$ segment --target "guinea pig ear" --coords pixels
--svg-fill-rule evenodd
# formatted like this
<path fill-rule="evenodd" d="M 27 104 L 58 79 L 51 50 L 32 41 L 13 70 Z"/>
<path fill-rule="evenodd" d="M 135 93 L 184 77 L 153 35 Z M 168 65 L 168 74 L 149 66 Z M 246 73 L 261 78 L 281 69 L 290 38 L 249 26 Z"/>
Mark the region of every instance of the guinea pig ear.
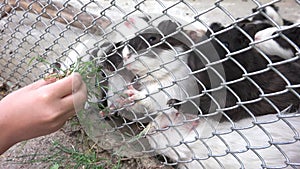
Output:
<path fill-rule="evenodd" d="M 277 12 L 279 11 L 279 7 L 273 4 L 269 5 Z"/>
<path fill-rule="evenodd" d="M 246 33 L 250 35 L 253 40 L 255 35 L 255 34 L 259 28 L 258 29 L 257 24 L 247 24 L 243 26 L 242 27 L 242 28 Z"/>
<path fill-rule="evenodd" d="M 222 24 L 218 22 L 216 22 L 212 23 L 209 27 L 211 29 L 208 29 L 205 35 L 208 37 L 210 36 L 212 32 L 217 32 L 225 28 Z"/>
<path fill-rule="evenodd" d="M 96 58 L 99 51 L 99 49 L 96 49 L 90 52 L 90 54 L 95 58 Z"/>
<path fill-rule="evenodd" d="M 268 23 L 261 23 L 257 24 L 249 23 L 250 24 L 246 24 L 243 28 L 242 26 L 242 29 L 249 34 L 252 38 L 253 40 L 254 38 L 256 33 L 261 30 L 271 27 L 272 27 L 272 25 Z"/>
<path fill-rule="evenodd" d="M 90 52 L 91 55 L 95 58 L 99 57 L 98 56 L 98 53 L 100 49 L 101 47 L 101 49 L 108 48 L 109 50 L 109 46 L 112 44 L 108 42 L 106 42 L 102 44 L 101 45 L 100 47 L 95 49 Z"/>
<path fill-rule="evenodd" d="M 119 43 L 112 44 L 111 43 L 109 47 L 107 45 L 103 48 L 107 47 L 108 48 L 103 51 L 106 53 L 104 54 L 108 57 L 104 58 L 106 57 L 103 58 L 104 62 L 102 63 L 104 68 L 111 71 L 114 71 L 121 66 L 122 66 L 123 62 L 123 61 L 122 57 L 120 53 L 122 49 L 123 48 L 118 49 L 122 44 L 122 42 L 117 42 Z M 96 49 L 98 54 L 99 49 Z M 98 57 L 99 57 L 97 53 L 95 56 Z M 92 53 L 94 52 L 93 50 Z"/>
<path fill-rule="evenodd" d="M 177 111 L 178 109 L 179 111 L 181 104 L 178 103 L 182 102 L 176 99 L 171 99 L 170 100 L 169 99 L 167 103 L 170 107 L 174 107 Z"/>
<path fill-rule="evenodd" d="M 107 60 L 103 63 L 104 68 L 105 68 L 111 71 L 115 71 L 117 69 L 122 66 L 123 60 L 120 54 L 118 53 L 120 52 L 117 52 L 113 54 L 109 56 L 108 56 Z"/>
<path fill-rule="evenodd" d="M 220 31 L 221 30 L 225 28 L 222 24 L 218 22 L 215 22 L 211 24 L 210 27 L 214 32 Z"/>
<path fill-rule="evenodd" d="M 147 16 L 140 16 L 139 18 L 143 19 L 144 21 L 149 22 L 151 18 L 151 16 L 149 15 L 145 15 Z"/>

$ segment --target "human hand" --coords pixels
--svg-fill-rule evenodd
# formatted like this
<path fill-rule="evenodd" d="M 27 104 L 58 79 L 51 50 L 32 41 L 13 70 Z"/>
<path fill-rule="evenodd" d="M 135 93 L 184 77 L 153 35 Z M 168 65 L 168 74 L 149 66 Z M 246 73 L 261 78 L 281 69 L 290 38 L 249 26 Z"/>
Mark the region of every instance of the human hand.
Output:
<path fill-rule="evenodd" d="M 86 86 L 78 73 L 73 73 L 73 74 L 60 80 L 53 78 L 45 80 L 40 80 L 16 91 L 3 98 L 0 102 L 0 127 L 2 131 L 0 133 L 0 154 L 14 144 L 21 141 L 52 133 L 62 127 L 67 120 L 75 114 L 75 109 L 82 109 L 87 98 L 87 91 Z"/>

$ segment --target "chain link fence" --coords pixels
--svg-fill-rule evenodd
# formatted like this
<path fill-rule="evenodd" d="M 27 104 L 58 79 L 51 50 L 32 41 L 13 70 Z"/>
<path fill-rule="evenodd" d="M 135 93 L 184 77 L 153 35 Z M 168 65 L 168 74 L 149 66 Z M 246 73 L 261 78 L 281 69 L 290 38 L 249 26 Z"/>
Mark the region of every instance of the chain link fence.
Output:
<path fill-rule="evenodd" d="M 300 168 L 300 116 L 299 112 L 300 102 L 300 75 L 299 48 L 300 40 L 299 17 L 300 5 L 298 1 L 260 1 L 256 0 L 240 1 L 192 1 L 182 0 L 178 1 L 146 0 L 119 1 L 71 0 L 62 1 L 2 0 L 0 5 L 1 11 L 0 60 L 1 98 L 15 90 L 50 74 L 63 74 L 67 71 L 80 71 L 88 86 L 89 98 L 83 111 L 77 111 L 78 118 L 87 133 L 101 148 L 111 150 L 121 156 L 130 157 L 148 156 L 157 160 L 162 167 L 199 168 Z M 293 8 L 286 9 L 289 4 Z"/>

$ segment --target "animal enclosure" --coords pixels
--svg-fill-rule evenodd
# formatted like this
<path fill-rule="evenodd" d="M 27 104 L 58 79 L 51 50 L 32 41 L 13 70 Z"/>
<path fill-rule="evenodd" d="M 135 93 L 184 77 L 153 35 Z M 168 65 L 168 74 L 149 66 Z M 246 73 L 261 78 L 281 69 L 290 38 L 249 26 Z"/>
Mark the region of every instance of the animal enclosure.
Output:
<path fill-rule="evenodd" d="M 81 74 L 88 87 L 88 99 L 83 110 L 78 110 L 77 115 L 88 136 L 100 147 L 122 156 L 135 158 L 147 156 L 154 159 L 160 167 L 189 168 L 300 168 L 300 12 L 300 1 L 252 0 L 241 1 L 225 0 L 214 1 L 172 0 L 130 0 L 126 1 L 86 0 L 45 1 L 27 0 L 2 0 L 0 5 L 1 11 L 0 60 L 1 98 L 13 91 L 37 80 L 51 75 L 63 77 L 68 72 L 77 71 Z"/>

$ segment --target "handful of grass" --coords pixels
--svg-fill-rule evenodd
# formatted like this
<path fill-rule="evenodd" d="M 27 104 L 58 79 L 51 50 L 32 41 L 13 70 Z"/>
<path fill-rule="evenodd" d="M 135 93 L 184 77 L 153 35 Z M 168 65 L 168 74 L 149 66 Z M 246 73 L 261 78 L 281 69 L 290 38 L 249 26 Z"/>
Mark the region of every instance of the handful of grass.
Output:
<path fill-rule="evenodd" d="M 44 79 L 46 80 L 52 78 L 54 78 L 61 79 L 70 75 L 74 72 L 77 72 L 81 74 L 83 76 L 81 77 L 92 78 L 97 76 L 95 75 L 101 71 L 101 67 L 97 67 L 95 63 L 96 62 L 92 60 L 90 61 L 83 61 L 80 59 L 79 59 L 68 68 L 67 69 L 63 69 L 61 65 L 63 64 L 59 63 L 60 62 L 51 63 L 44 58 L 40 56 L 36 56 L 38 57 L 33 57 L 29 62 L 28 64 L 31 65 L 34 60 L 39 61 L 37 62 L 43 63 L 47 65 L 51 68 L 48 73 L 49 74 L 44 75 Z"/>

